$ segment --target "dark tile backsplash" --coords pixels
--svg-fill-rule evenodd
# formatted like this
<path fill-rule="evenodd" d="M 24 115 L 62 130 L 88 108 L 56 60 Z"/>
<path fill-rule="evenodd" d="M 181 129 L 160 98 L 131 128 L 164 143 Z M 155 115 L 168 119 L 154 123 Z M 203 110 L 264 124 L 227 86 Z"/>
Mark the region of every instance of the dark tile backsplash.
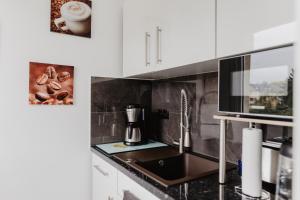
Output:
<path fill-rule="evenodd" d="M 124 112 L 125 107 L 129 104 L 140 104 L 147 107 L 151 106 L 151 90 L 152 86 L 150 81 L 137 80 L 131 79 L 116 79 L 100 78 L 92 77 L 92 84 L 91 90 L 92 99 L 91 106 L 92 112 Z"/>
<path fill-rule="evenodd" d="M 149 110 L 151 109 L 151 94 L 152 86 L 150 81 L 146 81 L 129 79 L 118 79 L 100 78 L 92 77 L 91 96 L 92 94 L 91 103 L 91 143 L 94 144 L 105 143 L 119 141 L 123 140 L 126 126 L 126 120 L 125 107 L 129 104 L 139 104 Z"/>
<path fill-rule="evenodd" d="M 213 120 L 213 115 L 217 113 L 218 96 L 218 77 L 216 72 L 207 74 L 176 78 L 158 81 L 154 81 L 152 85 L 152 111 L 155 112 L 159 110 L 165 109 L 169 111 L 169 119 L 160 119 L 161 129 L 155 132 L 156 136 L 165 142 L 171 144 L 174 140 L 178 140 L 180 133 L 179 123 L 180 121 L 180 93 L 181 89 L 185 89 L 188 95 L 188 97 L 191 126 L 192 151 L 203 154 L 218 157 L 219 151 L 219 121 L 214 119 Z M 241 155 L 241 129 L 247 126 L 247 124 L 239 124 L 230 125 L 235 130 L 229 130 L 227 141 L 227 158 L 234 163 Z M 232 134 L 234 132 L 237 134 Z"/>
<path fill-rule="evenodd" d="M 148 120 L 149 131 L 148 136 L 172 145 L 173 140 L 178 140 L 180 132 L 179 124 L 180 120 L 180 93 L 181 89 L 185 89 L 188 95 L 190 119 L 191 125 L 192 151 L 214 157 L 218 157 L 219 151 L 219 121 L 212 118 L 217 113 L 218 95 L 218 73 L 211 73 L 206 74 L 152 81 L 128 79 L 120 79 L 92 78 L 92 94 L 91 139 L 92 144 L 104 143 L 123 140 L 126 123 L 126 118 L 124 110 L 125 106 L 131 103 L 137 103 L 147 108 L 150 113 L 151 110 L 151 120 Z M 249 125 L 246 123 L 237 123 L 228 123 L 227 132 L 227 137 L 226 154 L 229 161 L 235 163 L 241 156 L 242 129 Z M 282 135 L 282 127 L 268 126 L 268 137 L 275 137 Z"/>

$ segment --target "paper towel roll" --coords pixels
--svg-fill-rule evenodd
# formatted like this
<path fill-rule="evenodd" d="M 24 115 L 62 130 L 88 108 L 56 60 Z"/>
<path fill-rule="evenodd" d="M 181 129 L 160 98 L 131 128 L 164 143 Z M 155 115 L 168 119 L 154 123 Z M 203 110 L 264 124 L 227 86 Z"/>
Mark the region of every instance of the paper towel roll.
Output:
<path fill-rule="evenodd" d="M 244 128 L 243 131 L 242 155 L 242 191 L 243 193 L 252 197 L 260 197 L 262 190 L 262 173 L 261 169 L 262 163 L 261 165 L 262 159 L 262 130 L 260 129 L 248 128 Z"/>

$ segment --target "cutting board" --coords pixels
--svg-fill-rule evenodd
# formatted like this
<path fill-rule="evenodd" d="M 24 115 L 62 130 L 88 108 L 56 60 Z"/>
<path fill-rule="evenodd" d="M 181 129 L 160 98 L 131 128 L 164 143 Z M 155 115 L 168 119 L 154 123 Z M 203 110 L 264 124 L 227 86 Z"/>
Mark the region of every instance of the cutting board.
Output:
<path fill-rule="evenodd" d="M 164 147 L 168 146 L 169 145 L 160 142 L 152 141 L 154 140 L 149 140 L 148 143 L 142 145 L 134 146 L 127 146 L 122 142 L 111 143 L 105 144 L 96 145 L 98 148 L 109 154 L 112 154 L 124 152 L 135 151 L 140 150 L 153 148 Z"/>

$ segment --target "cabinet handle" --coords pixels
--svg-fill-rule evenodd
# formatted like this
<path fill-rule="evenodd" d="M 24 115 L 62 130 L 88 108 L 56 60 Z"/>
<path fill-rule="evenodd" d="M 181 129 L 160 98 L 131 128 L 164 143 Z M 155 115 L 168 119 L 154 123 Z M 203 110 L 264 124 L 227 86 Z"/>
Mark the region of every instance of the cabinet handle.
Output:
<path fill-rule="evenodd" d="M 110 174 L 106 172 L 101 169 L 98 165 L 94 165 L 93 167 L 104 176 L 108 176 Z"/>
<path fill-rule="evenodd" d="M 157 62 L 158 64 L 162 63 L 162 30 L 158 25 L 156 29 L 157 33 Z"/>
<path fill-rule="evenodd" d="M 146 31 L 145 38 L 145 49 L 146 47 L 145 52 L 146 56 L 145 54 L 145 60 L 146 66 L 149 66 L 150 64 L 150 39 L 151 35 L 147 32 Z"/>
<path fill-rule="evenodd" d="M 137 197 L 132 193 L 128 190 L 124 190 L 123 193 L 123 200 L 141 200 L 141 199 Z"/>

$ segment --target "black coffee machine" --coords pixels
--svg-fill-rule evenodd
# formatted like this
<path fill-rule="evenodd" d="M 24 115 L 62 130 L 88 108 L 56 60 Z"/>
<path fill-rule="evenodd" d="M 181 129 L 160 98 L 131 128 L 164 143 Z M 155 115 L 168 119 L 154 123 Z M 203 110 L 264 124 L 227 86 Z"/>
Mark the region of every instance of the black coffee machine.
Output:
<path fill-rule="evenodd" d="M 136 104 L 131 104 L 126 107 L 127 125 L 125 133 L 125 139 L 124 144 L 130 146 L 139 145 L 143 143 L 142 131 L 145 123 L 145 109 L 143 109 L 140 105 Z"/>

